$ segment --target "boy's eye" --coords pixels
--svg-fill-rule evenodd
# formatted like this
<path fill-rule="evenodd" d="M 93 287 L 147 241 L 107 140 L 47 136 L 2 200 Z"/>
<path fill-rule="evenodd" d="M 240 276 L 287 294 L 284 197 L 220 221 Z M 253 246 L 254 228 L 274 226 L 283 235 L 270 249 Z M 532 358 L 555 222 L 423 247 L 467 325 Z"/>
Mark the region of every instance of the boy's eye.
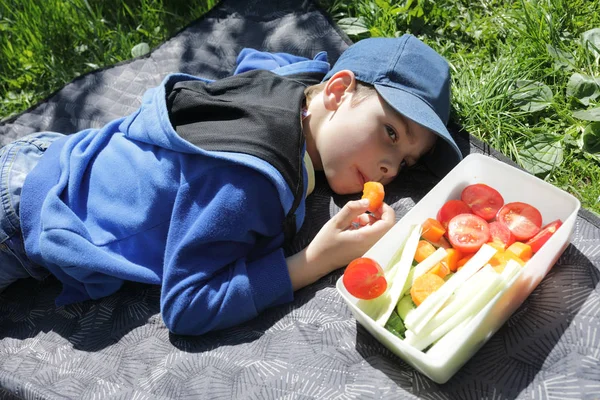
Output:
<path fill-rule="evenodd" d="M 402 160 L 400 164 L 400 168 L 404 168 L 407 167 L 407 162 L 404 160 Z"/>
<path fill-rule="evenodd" d="M 398 140 L 398 136 L 396 132 L 391 126 L 387 125 L 385 125 L 385 128 L 388 135 L 392 140 L 393 144 L 394 143 Z"/>

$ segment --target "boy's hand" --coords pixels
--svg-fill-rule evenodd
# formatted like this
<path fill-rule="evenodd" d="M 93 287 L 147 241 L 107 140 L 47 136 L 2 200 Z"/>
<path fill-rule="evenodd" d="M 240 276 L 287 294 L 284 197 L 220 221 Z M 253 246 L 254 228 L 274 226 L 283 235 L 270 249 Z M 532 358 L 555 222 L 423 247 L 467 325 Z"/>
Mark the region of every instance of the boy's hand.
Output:
<path fill-rule="evenodd" d="M 349 202 L 330 220 L 324 225 L 307 248 L 296 254 L 287 258 L 288 268 L 293 289 L 296 290 L 314 282 L 335 269 L 345 266 L 352 260 L 361 256 L 383 236 L 395 223 L 395 212 L 390 206 L 384 203 L 379 210 L 370 215 L 365 213 L 369 206 L 368 198 Z"/>
<path fill-rule="evenodd" d="M 381 238 L 395 223 L 395 212 L 390 206 L 384 203 L 374 214 L 366 214 L 369 204 L 367 199 L 349 201 L 331 220 L 326 223 L 306 249 L 308 259 L 320 265 L 329 272 L 333 270 L 346 265 L 354 259 L 361 256 Z"/>
<path fill-rule="evenodd" d="M 309 260 L 313 259 L 329 271 L 345 266 L 354 259 L 361 256 L 372 246 L 393 226 L 396 221 L 394 209 L 383 202 L 381 208 L 372 214 L 365 214 L 369 206 L 369 202 L 366 198 L 361 200 L 350 201 L 331 219 L 323 227 L 308 246 L 307 251 Z"/>

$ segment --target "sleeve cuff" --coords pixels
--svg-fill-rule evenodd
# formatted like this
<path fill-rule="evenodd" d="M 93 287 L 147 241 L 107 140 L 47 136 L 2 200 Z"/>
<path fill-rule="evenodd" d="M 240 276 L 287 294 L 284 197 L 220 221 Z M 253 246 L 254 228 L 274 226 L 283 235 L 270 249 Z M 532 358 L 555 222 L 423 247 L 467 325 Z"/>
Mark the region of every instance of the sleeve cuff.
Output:
<path fill-rule="evenodd" d="M 257 261 L 247 265 L 247 270 L 249 282 L 255 304 L 256 310 L 260 312 L 267 308 L 293 301 L 293 291 L 285 257 L 282 249 L 279 249 Z"/>

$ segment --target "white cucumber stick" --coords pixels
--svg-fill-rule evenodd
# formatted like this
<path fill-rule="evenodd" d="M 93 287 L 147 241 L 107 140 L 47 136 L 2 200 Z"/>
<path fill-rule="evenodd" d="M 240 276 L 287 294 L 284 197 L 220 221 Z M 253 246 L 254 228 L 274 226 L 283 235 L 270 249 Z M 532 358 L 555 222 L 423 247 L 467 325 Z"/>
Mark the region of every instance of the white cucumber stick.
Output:
<path fill-rule="evenodd" d="M 409 274 L 420 237 L 421 231 L 421 225 L 416 225 L 407 240 L 399 260 L 391 269 L 389 274 L 387 274 L 386 279 L 390 278 L 387 289 L 383 296 L 382 308 L 375 320 L 376 323 L 384 327 L 391 314 L 399 300 L 402 294 L 403 289 Z"/>
<path fill-rule="evenodd" d="M 475 319 L 479 312 L 485 308 L 511 286 L 518 277 L 522 271 L 522 267 L 514 260 L 510 260 L 507 264 L 502 273 L 498 275 L 500 282 L 494 296 L 484 303 L 482 308 L 477 311 L 465 317 L 452 329 L 438 340 L 426 353 L 431 356 L 439 357 L 446 353 L 453 348 L 452 344 L 456 342 L 460 337 L 464 337 L 464 331 L 468 330 L 470 322 Z M 409 334 L 408 330 L 405 336 L 415 343 L 419 340 L 414 334 Z"/>
<path fill-rule="evenodd" d="M 428 323 L 423 331 L 432 330 L 428 327 L 437 326 L 442 324 L 456 314 L 482 292 L 484 288 L 488 286 L 490 282 L 497 278 L 499 279 L 499 274 L 488 264 L 463 283 L 455 292 L 444 306 Z"/>
<path fill-rule="evenodd" d="M 467 318 L 478 313 L 501 288 L 502 284 L 502 280 L 499 274 L 498 275 L 489 264 L 477 273 L 484 273 L 488 279 L 480 286 L 476 294 L 465 304 L 460 307 L 453 307 L 454 311 L 450 317 L 444 320 L 437 320 L 434 316 L 419 334 L 412 337 L 412 340 L 407 340 L 407 342 L 417 349 L 422 350 L 443 336 L 457 326 Z"/>
<path fill-rule="evenodd" d="M 416 334 L 420 333 L 427 323 L 446 302 L 458 287 L 464 282 L 472 276 L 486 264 L 498 250 L 486 244 L 485 243 L 474 256 L 441 287 L 430 295 L 418 306 L 416 310 L 408 315 L 405 321 L 405 326 Z"/>
<path fill-rule="evenodd" d="M 376 320 L 386 306 L 387 302 L 391 301 L 389 295 L 389 287 L 397 272 L 397 266 L 409 239 L 416 226 L 412 225 L 403 227 L 393 239 L 393 241 L 398 247 L 394 253 L 390 254 L 385 251 L 386 247 L 381 244 L 385 242 L 381 241 L 371 248 L 364 256 L 375 259 L 380 262 L 383 269 L 385 278 L 388 283 L 388 289 L 383 294 L 376 298 L 367 300 L 358 300 L 356 306 L 372 319 Z M 387 245 L 389 246 L 389 240 Z"/>

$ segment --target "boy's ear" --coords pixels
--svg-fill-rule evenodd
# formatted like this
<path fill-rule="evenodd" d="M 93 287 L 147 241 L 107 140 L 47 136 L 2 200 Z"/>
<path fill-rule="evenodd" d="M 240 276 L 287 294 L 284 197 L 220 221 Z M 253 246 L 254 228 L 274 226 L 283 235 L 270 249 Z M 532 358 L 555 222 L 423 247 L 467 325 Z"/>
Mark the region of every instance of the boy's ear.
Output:
<path fill-rule="evenodd" d="M 332 75 L 325 86 L 323 92 L 323 96 L 326 108 L 332 111 L 336 110 L 342 104 L 345 95 L 354 91 L 356 87 L 356 79 L 354 73 L 349 70 L 341 70 Z"/>

